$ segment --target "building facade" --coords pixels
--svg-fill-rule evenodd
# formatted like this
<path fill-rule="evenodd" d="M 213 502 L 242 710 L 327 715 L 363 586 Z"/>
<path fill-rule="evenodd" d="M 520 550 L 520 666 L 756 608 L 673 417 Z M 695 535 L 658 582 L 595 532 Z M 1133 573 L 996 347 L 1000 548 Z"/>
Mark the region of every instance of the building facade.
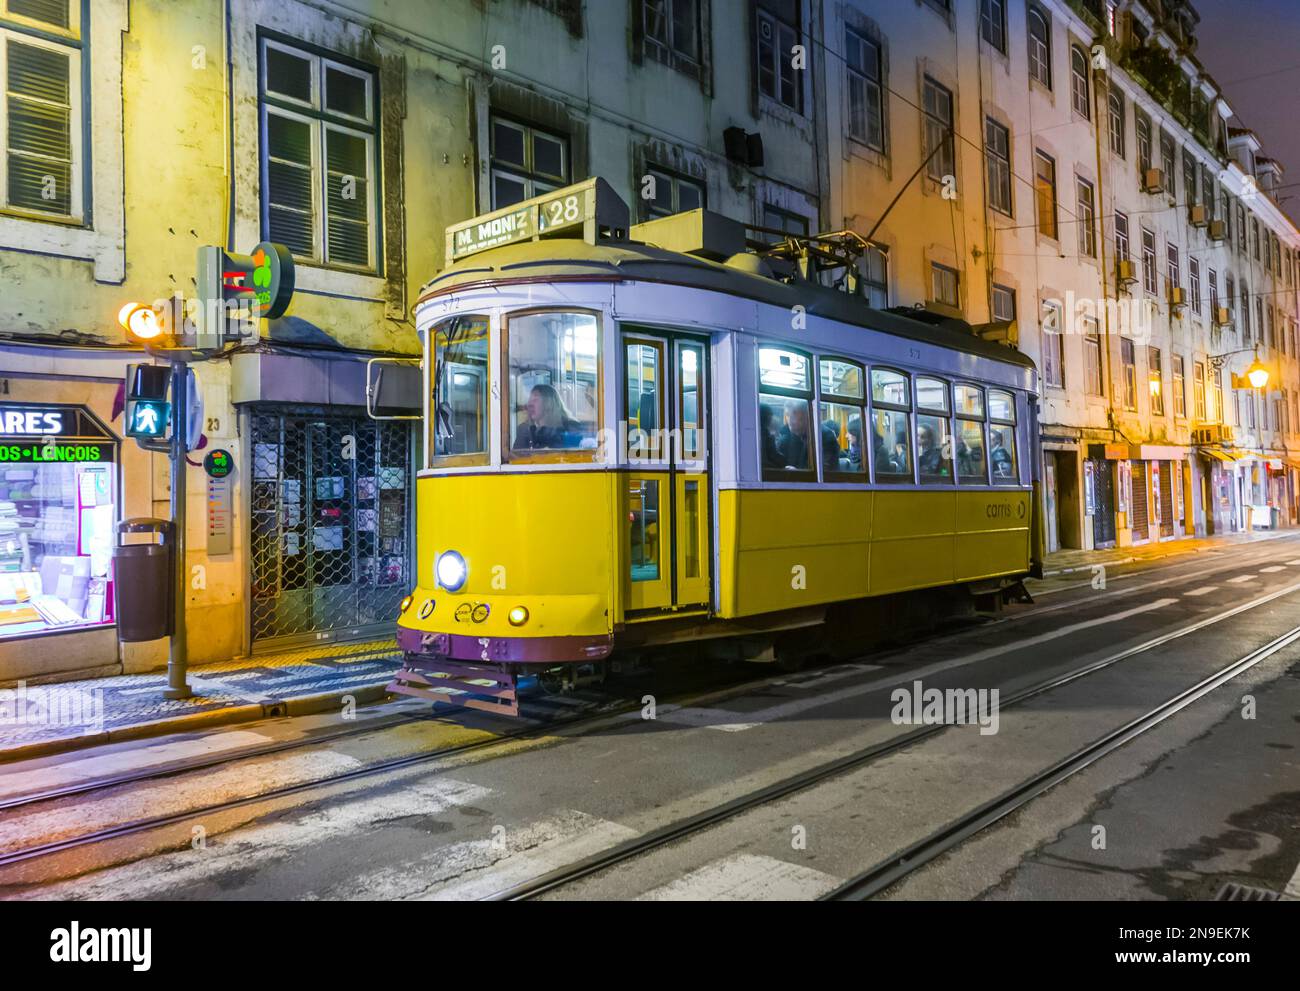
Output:
<path fill-rule="evenodd" d="M 120 519 L 168 516 L 168 460 L 124 441 L 120 386 L 128 363 L 152 360 L 129 345 L 116 317 L 124 303 L 194 296 L 196 248 L 206 244 L 246 253 L 261 240 L 281 241 L 295 256 L 298 288 L 288 312 L 218 358 L 195 365 L 205 443 L 187 470 L 187 608 L 192 663 L 389 631 L 414 566 L 412 492 L 425 441 L 417 421 L 371 419 L 366 412 L 366 362 L 420 353 L 409 310 L 420 285 L 440 269 L 446 225 L 598 173 L 646 218 L 701 206 L 783 231 L 812 232 L 821 227 L 824 180 L 816 109 L 825 102 L 815 75 L 779 55 L 818 33 L 817 9 L 791 0 L 585 4 L 555 0 L 441 2 L 433 19 L 421 5 L 242 0 L 9 0 L 0 6 L 0 64 L 8 73 L 0 242 L 6 292 L 0 302 L 0 450 L 22 452 L 0 467 L 0 681 L 143 670 L 165 663 L 166 642 L 120 643 L 114 621 L 112 551 Z M 206 450 L 227 450 L 236 469 L 218 495 L 200 466 Z M 59 461 L 32 460 L 50 442 L 57 446 Z M 417 390 L 402 399 L 409 414 L 421 405 Z"/>
<path fill-rule="evenodd" d="M 366 363 L 420 353 L 410 313 L 420 285 L 441 267 L 446 225 L 599 174 L 645 219 L 702 206 L 746 222 L 760 239 L 848 228 L 874 242 L 861 261 L 861 285 L 873 306 L 920 305 L 963 318 L 1031 354 L 1042 373 L 1043 461 L 1051 546 L 1092 547 L 1295 522 L 1298 403 L 1296 275 L 1300 235 L 1276 204 L 1283 178 L 1251 133 L 1228 128 L 1231 110 L 1195 56 L 1195 11 L 1188 2 L 1060 0 L 628 0 L 445 0 L 433 18 L 422 5 L 291 0 L 8 0 L 0 4 L 0 66 L 6 74 L 0 201 L 0 450 L 14 455 L 0 464 L 0 681 L 151 669 L 165 662 L 165 643 L 121 643 L 114 622 L 112 552 L 119 520 L 167 516 L 168 461 L 123 439 L 121 382 L 128 364 L 153 360 L 128 342 L 116 318 L 123 304 L 195 295 L 195 249 L 209 244 L 244 253 L 264 239 L 286 244 L 296 259 L 297 289 L 289 311 L 217 359 L 197 363 L 203 442 L 187 470 L 187 610 L 193 663 L 386 632 L 413 575 L 412 491 L 427 441 L 418 420 L 373 420 L 367 413 Z M 199 462 L 217 448 L 236 466 L 225 487 L 214 488 Z M 1265 390 L 1232 387 L 1256 356 L 1272 372 Z M 414 415 L 422 396 L 410 389 L 397 404 Z"/>
<path fill-rule="evenodd" d="M 831 88 L 830 209 L 836 221 L 875 232 L 887 258 L 888 299 L 952 312 L 976 324 L 1014 324 L 1020 347 L 1036 359 L 1042 378 L 1043 470 L 1049 549 L 1102 547 L 1295 522 L 1297 465 L 1296 269 L 1300 244 L 1295 226 L 1277 207 L 1280 167 L 1260 155 L 1254 136 L 1228 127 L 1232 110 L 1195 54 L 1196 11 L 1182 0 L 916 0 L 897 4 L 834 4 L 827 16 L 827 48 L 841 53 L 841 85 Z M 1233 388 L 1257 358 L 1271 372 L 1265 389 Z M 883 221 L 882 209 L 920 168 Z"/>

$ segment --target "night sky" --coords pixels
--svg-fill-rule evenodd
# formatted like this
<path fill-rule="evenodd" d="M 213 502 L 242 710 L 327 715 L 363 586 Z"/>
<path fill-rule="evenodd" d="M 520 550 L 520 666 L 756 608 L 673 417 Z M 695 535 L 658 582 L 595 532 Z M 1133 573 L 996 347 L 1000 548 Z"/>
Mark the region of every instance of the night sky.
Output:
<path fill-rule="evenodd" d="M 1202 19 L 1198 29 L 1199 46 L 1196 54 L 1223 90 L 1238 117 L 1232 125 L 1253 128 L 1263 145 L 1263 154 L 1278 160 L 1286 170 L 1282 183 L 1297 185 L 1281 190 L 1282 206 L 1293 219 L 1300 218 L 1300 123 L 1297 119 L 1297 96 L 1300 92 L 1300 0 L 1193 0 Z"/>

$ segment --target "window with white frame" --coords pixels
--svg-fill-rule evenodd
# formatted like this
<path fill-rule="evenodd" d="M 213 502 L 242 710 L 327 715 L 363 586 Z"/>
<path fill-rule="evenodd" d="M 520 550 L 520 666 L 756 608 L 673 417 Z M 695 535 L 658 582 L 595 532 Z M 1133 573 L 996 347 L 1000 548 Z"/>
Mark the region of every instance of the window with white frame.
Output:
<path fill-rule="evenodd" d="M 1002 322 L 1009 322 L 1016 319 L 1016 306 L 1015 289 L 994 283 L 992 286 L 991 301 L 992 320 Z"/>
<path fill-rule="evenodd" d="M 1153 295 L 1157 293 L 1158 278 L 1157 274 L 1156 235 L 1149 229 L 1143 226 L 1142 233 L 1143 283 L 1145 292 Z"/>
<path fill-rule="evenodd" d="M 1030 78 L 1050 89 L 1052 85 L 1050 29 L 1047 17 L 1038 7 L 1030 5 L 1027 12 L 1027 31 L 1029 72 Z"/>
<path fill-rule="evenodd" d="M 1101 341 L 1096 317 L 1083 317 L 1080 321 L 1083 332 L 1083 346 L 1085 363 L 1085 393 L 1092 396 L 1104 396 L 1103 386 L 1101 352 Z"/>
<path fill-rule="evenodd" d="M 985 130 L 986 172 L 989 206 L 993 209 L 1007 216 L 1013 216 L 1012 172 L 1010 161 L 1009 130 L 991 117 L 986 117 Z"/>
<path fill-rule="evenodd" d="M 800 41 L 800 5 L 798 0 L 758 0 L 755 11 L 757 46 L 756 52 L 758 89 L 760 93 L 796 111 L 802 112 L 802 93 L 801 74 L 795 67 L 793 49 Z"/>
<path fill-rule="evenodd" d="M 1088 80 L 1089 64 L 1088 59 L 1082 48 L 1076 45 L 1071 47 L 1072 97 L 1072 106 L 1075 112 L 1086 118 L 1091 119 L 1089 78 Z"/>
<path fill-rule="evenodd" d="M 1136 348 L 1133 340 L 1125 337 L 1120 337 L 1121 369 L 1122 373 L 1123 405 L 1126 410 L 1137 411 L 1137 383 Z"/>
<path fill-rule="evenodd" d="M 1096 218 L 1095 191 L 1092 183 L 1080 177 L 1076 177 L 1076 218 L 1078 250 L 1081 257 L 1096 257 L 1097 252 L 1096 239 Z"/>
<path fill-rule="evenodd" d="M 888 305 L 888 257 L 885 251 L 877 247 L 871 247 L 864 253 L 860 267 L 865 298 L 870 306 L 881 309 Z"/>
<path fill-rule="evenodd" d="M 955 308 L 960 307 L 959 288 L 959 274 L 955 269 L 936 263 L 931 263 L 932 278 L 931 299 L 936 302 Z"/>
<path fill-rule="evenodd" d="M 1119 260 L 1126 260 L 1130 259 L 1129 248 L 1129 222 L 1126 214 L 1116 212 L 1114 216 L 1115 257 Z"/>
<path fill-rule="evenodd" d="M 1189 287 L 1191 310 L 1198 315 L 1202 313 L 1201 295 L 1201 280 L 1199 259 L 1189 254 Z"/>
<path fill-rule="evenodd" d="M 500 209 L 567 185 L 569 181 L 569 144 L 567 138 L 524 123 L 493 115 L 491 119 L 491 191 L 493 209 Z"/>
<path fill-rule="evenodd" d="M 953 99 L 951 91 L 926 75 L 923 81 L 923 96 L 925 151 L 928 156 L 927 176 L 939 182 L 946 176 L 955 174 L 955 150 L 953 140 Z"/>
<path fill-rule="evenodd" d="M 644 41 L 644 51 L 647 56 L 667 65 L 688 69 L 697 66 L 700 60 L 699 0 L 642 0 Z"/>
<path fill-rule="evenodd" d="M 852 28 L 845 28 L 845 63 L 847 79 L 849 118 L 849 137 L 878 151 L 884 151 L 884 134 L 882 92 L 882 62 L 880 45 Z"/>
<path fill-rule="evenodd" d="M 1126 115 L 1124 97 L 1117 87 L 1112 86 L 1108 94 L 1109 126 L 1108 130 L 1109 144 L 1111 152 L 1121 158 L 1126 157 Z"/>
<path fill-rule="evenodd" d="M 646 168 L 646 177 L 642 184 L 643 194 L 641 198 L 643 216 L 647 219 L 669 216 L 677 213 L 706 207 L 706 195 L 704 184 L 651 165 Z M 652 195 L 646 196 L 646 191 Z"/>
<path fill-rule="evenodd" d="M 981 14 L 980 18 L 982 39 L 1005 55 L 1007 50 L 1006 35 L 1006 7 L 1005 0 L 981 0 Z"/>
<path fill-rule="evenodd" d="M 84 32 L 81 17 L 82 4 L 73 0 L 0 0 L 0 77 L 5 81 L 4 98 L 0 102 L 0 133 L 3 137 L 3 166 L 0 170 L 0 206 L 15 213 L 77 220 L 83 217 L 83 190 L 82 87 Z"/>
<path fill-rule="evenodd" d="M 262 118 L 263 224 L 268 239 L 285 244 L 296 257 L 321 264 L 373 271 L 378 267 L 378 184 L 375 178 L 377 151 L 376 78 L 373 72 L 266 37 L 261 42 L 261 114 Z"/>
<path fill-rule="evenodd" d="M 1048 300 L 1042 302 L 1042 357 L 1044 378 L 1046 385 L 1057 388 L 1064 388 L 1062 308 L 1058 301 Z"/>
<path fill-rule="evenodd" d="M 1163 373 L 1163 364 L 1161 351 L 1157 348 L 1148 346 L 1147 353 L 1149 380 L 1148 385 L 1149 389 L 1152 415 L 1164 416 Z"/>

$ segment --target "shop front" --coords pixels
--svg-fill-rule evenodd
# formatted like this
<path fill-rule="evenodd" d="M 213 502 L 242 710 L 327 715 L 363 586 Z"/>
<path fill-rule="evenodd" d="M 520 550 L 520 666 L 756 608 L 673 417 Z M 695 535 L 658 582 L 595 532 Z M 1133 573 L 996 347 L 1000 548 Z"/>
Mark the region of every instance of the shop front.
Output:
<path fill-rule="evenodd" d="M 120 444 L 110 430 L 85 406 L 56 404 L 0 403 L 0 642 L 114 627 L 112 553 L 120 502 Z M 58 647 L 30 647 L 34 653 L 58 652 Z"/>
<path fill-rule="evenodd" d="M 325 358 L 286 351 L 239 355 L 233 361 L 231 400 L 240 413 L 241 435 L 247 439 L 242 469 L 248 557 L 247 611 L 248 649 L 255 653 L 334 641 L 367 640 L 391 636 L 400 603 L 414 582 L 414 485 L 418 440 L 409 420 L 372 418 L 366 412 L 365 363 L 354 358 Z M 401 395 L 399 407 L 406 415 L 419 416 L 419 386 Z"/>
<path fill-rule="evenodd" d="M 1128 462 L 1119 459 L 1127 456 L 1127 446 L 1112 444 L 1090 444 L 1088 448 L 1088 457 L 1084 462 L 1085 514 L 1090 518 L 1093 549 L 1102 549 L 1116 546 L 1118 539 L 1117 513 L 1128 513 L 1126 478 L 1121 478 L 1121 468 L 1127 468 Z"/>

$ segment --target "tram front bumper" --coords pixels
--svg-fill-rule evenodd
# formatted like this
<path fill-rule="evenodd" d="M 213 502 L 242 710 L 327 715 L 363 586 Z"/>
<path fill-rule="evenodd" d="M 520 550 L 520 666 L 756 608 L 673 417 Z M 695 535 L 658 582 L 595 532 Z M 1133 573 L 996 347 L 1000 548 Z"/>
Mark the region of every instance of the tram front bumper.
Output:
<path fill-rule="evenodd" d="M 397 642 L 400 649 L 409 656 L 483 662 L 529 664 L 582 663 L 604 659 L 612 652 L 613 635 L 524 637 L 478 636 L 424 631 L 400 627 L 397 631 Z"/>

